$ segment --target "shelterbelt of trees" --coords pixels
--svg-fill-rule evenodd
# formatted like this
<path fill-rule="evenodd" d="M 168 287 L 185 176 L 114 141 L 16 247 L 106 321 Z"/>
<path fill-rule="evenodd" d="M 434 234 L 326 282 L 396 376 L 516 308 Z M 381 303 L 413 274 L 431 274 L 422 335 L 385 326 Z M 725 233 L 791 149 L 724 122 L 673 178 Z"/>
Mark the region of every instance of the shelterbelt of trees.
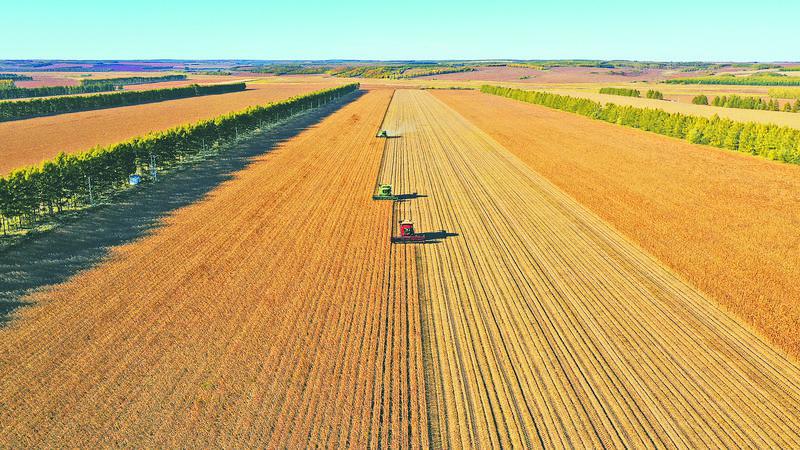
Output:
<path fill-rule="evenodd" d="M 26 81 L 30 81 L 34 79 L 30 76 L 13 73 L 0 73 L 0 80 Z"/>
<path fill-rule="evenodd" d="M 707 145 L 761 156 L 770 159 L 796 164 L 800 164 L 800 130 L 780 126 L 749 122 L 739 122 L 717 117 L 707 118 L 675 113 L 669 113 L 662 110 L 618 105 L 611 103 L 602 104 L 588 99 L 540 92 L 485 85 L 481 87 L 482 92 L 501 96 L 583 115 L 592 118 L 687 140 L 693 143 Z"/>
<path fill-rule="evenodd" d="M 155 76 L 147 77 L 133 77 L 111 78 L 105 78 L 93 79 L 89 78 L 83 79 L 80 82 L 82 86 L 86 86 L 110 84 L 118 86 L 141 84 L 156 83 L 170 81 L 177 81 L 184 80 L 188 77 L 184 74 L 176 74 L 174 75 Z"/>
<path fill-rule="evenodd" d="M 688 84 L 711 85 L 743 85 L 766 86 L 800 86 L 800 77 L 791 77 L 781 74 L 771 72 L 762 75 L 742 76 L 725 75 L 683 78 L 665 80 L 664 83 L 673 84 Z"/>
<path fill-rule="evenodd" d="M 636 97 L 640 97 L 641 95 L 640 91 L 635 89 L 623 88 L 604 87 L 599 90 L 599 93 L 604 94 L 623 96 Z"/>
<path fill-rule="evenodd" d="M 175 88 L 156 89 L 143 91 L 122 91 L 84 96 L 74 96 L 43 98 L 10 102 L 0 102 L 0 122 L 16 120 L 49 115 L 133 105 L 147 103 L 191 97 L 243 91 L 246 87 L 245 83 L 235 83 L 231 84 L 209 85 L 205 86 L 193 85 Z"/>
<path fill-rule="evenodd" d="M 96 84 L 84 86 L 54 86 L 27 88 L 23 88 L 11 86 L 0 89 L 0 100 L 41 97 L 50 96 L 79 94 L 103 92 L 115 91 L 120 87 L 113 84 L 106 83 L 104 84 Z"/>
<path fill-rule="evenodd" d="M 34 221 L 42 215 L 59 213 L 66 208 L 78 207 L 88 204 L 91 200 L 123 188 L 132 174 L 145 173 L 153 158 L 157 161 L 158 167 L 163 168 L 199 153 L 205 148 L 230 139 L 241 133 L 282 120 L 303 110 L 319 106 L 358 89 L 358 82 L 333 88 L 322 90 L 261 106 L 253 106 L 241 111 L 143 136 L 105 147 L 99 147 L 77 154 L 60 154 L 53 159 L 37 165 L 17 170 L 0 179 L 0 227 L 5 231 Z"/>

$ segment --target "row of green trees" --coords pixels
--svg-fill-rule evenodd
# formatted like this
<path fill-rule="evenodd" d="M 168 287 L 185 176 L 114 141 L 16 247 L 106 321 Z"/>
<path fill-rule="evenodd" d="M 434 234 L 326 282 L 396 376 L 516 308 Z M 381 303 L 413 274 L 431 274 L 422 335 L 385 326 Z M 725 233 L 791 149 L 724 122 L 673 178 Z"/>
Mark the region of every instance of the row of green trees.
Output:
<path fill-rule="evenodd" d="M 662 110 L 618 105 L 611 103 L 603 104 L 588 99 L 565 96 L 545 92 L 529 91 L 486 85 L 481 88 L 482 92 L 511 98 L 548 107 L 580 114 L 588 117 L 687 140 L 693 143 L 702 144 L 758 155 L 767 158 L 791 163 L 800 164 L 800 130 L 768 124 L 749 122 L 738 122 L 716 116 L 709 118 L 693 116 L 677 113 L 669 113 Z"/>
<path fill-rule="evenodd" d="M 700 105 L 710 105 L 719 107 L 774 111 L 795 112 L 800 112 L 800 98 L 794 102 L 786 102 L 782 109 L 779 101 L 774 99 L 766 101 L 762 97 L 740 96 L 734 94 L 727 96 L 719 96 L 715 97 L 709 102 L 707 95 L 698 95 L 693 98 L 692 103 Z"/>
<path fill-rule="evenodd" d="M 12 102 L 0 102 L 0 122 L 43 116 L 132 105 L 198 96 L 218 94 L 242 91 L 247 87 L 244 83 L 200 86 L 194 85 L 183 87 L 146 90 L 142 91 L 121 91 L 110 93 L 81 96 L 68 96 L 23 100 Z"/>
<path fill-rule="evenodd" d="M 82 86 L 88 86 L 110 84 L 118 86 L 142 84 L 154 83 L 170 81 L 178 81 L 187 79 L 186 74 L 177 74 L 175 75 L 170 75 L 146 77 L 132 77 L 110 78 L 93 79 L 89 78 L 82 79 L 80 82 Z"/>
<path fill-rule="evenodd" d="M 0 100 L 24 98 L 30 98 L 50 96 L 80 94 L 115 91 L 119 87 L 112 84 L 97 84 L 86 86 L 54 86 L 27 88 L 13 87 L 4 89 L 0 89 Z"/>
<path fill-rule="evenodd" d="M 0 73 L 0 79 L 19 81 L 30 81 L 34 79 L 30 76 L 13 73 Z"/>
<path fill-rule="evenodd" d="M 17 170 L 0 179 L 0 219 L 4 230 L 22 223 L 28 223 L 45 214 L 53 214 L 61 211 L 65 208 L 85 205 L 101 196 L 109 194 L 124 187 L 130 175 L 136 173 L 148 173 L 152 161 L 156 161 L 159 168 L 168 167 L 217 143 L 222 143 L 250 130 L 282 120 L 303 110 L 319 106 L 358 89 L 359 85 L 355 83 L 323 90 L 260 106 L 253 106 L 241 111 L 147 135 L 106 147 L 97 147 L 81 153 L 71 154 L 62 153 L 53 159 L 38 165 Z"/>
<path fill-rule="evenodd" d="M 717 96 L 711 101 L 711 105 L 721 107 L 743 109 L 765 110 L 780 111 L 780 103 L 772 99 L 765 101 L 760 97 L 734 95 L 729 95 Z"/>
<path fill-rule="evenodd" d="M 623 88 L 603 87 L 605 88 L 601 88 L 599 92 L 602 94 L 606 94 L 622 96 L 637 97 L 641 97 L 641 92 L 635 89 Z"/>
<path fill-rule="evenodd" d="M 664 99 L 663 94 L 662 92 L 654 90 L 648 90 L 646 94 L 646 98 L 653 99 L 662 100 Z"/>
<path fill-rule="evenodd" d="M 665 80 L 664 82 L 670 84 L 688 84 L 711 85 L 745 85 L 768 86 L 800 86 L 800 77 L 793 77 L 779 76 L 782 74 L 771 73 L 767 73 L 762 75 L 742 76 L 723 75 L 717 76 L 694 77 Z"/>

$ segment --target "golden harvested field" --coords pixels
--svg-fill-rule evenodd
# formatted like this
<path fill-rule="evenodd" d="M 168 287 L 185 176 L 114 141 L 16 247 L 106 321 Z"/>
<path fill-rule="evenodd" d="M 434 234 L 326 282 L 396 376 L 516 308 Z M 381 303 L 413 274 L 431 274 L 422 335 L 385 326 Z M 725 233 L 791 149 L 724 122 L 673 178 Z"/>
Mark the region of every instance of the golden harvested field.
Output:
<path fill-rule="evenodd" d="M 339 84 L 335 82 L 326 83 L 322 82 L 314 84 L 263 84 L 249 85 L 247 91 L 182 99 L 147 104 L 88 111 L 0 123 L 0 176 L 16 168 L 38 163 L 55 156 L 62 151 L 69 152 L 82 151 L 97 145 L 108 145 L 150 132 L 157 131 L 238 110 L 254 105 L 267 103 Z"/>
<path fill-rule="evenodd" d="M 412 218 L 421 231 L 443 230 L 456 234 L 436 244 L 417 246 L 417 254 L 429 416 L 433 442 L 455 447 L 659 447 L 726 448 L 736 447 L 785 448 L 800 446 L 800 367 L 791 363 L 731 316 L 649 256 L 427 91 L 396 91 L 385 127 L 403 134 L 402 139 L 390 139 L 381 179 L 393 182 L 400 193 L 418 193 L 424 197 L 397 204 L 395 219 Z"/>
<path fill-rule="evenodd" d="M 382 143 L 374 136 L 390 98 L 390 91 L 370 92 L 321 123 L 261 157 L 198 204 L 176 211 L 155 234 L 115 250 L 110 261 L 34 298 L 37 303 L 0 332 L 0 447 L 315 447 L 428 447 L 416 292 L 413 247 L 389 246 L 391 204 L 371 201 L 370 195 L 382 152 Z"/>
<path fill-rule="evenodd" d="M 800 257 L 800 212 L 800 167 L 778 163 L 710 147 L 694 145 L 681 141 L 512 100 L 473 92 L 437 91 L 435 95 L 490 135 L 531 167 L 599 215 L 688 280 L 742 318 L 795 357 L 800 357 Z"/>
<path fill-rule="evenodd" d="M 587 447 L 792 448 L 800 445 L 800 367 L 714 303 L 429 92 L 413 90 L 373 90 L 255 161 L 198 203 L 175 211 L 153 234 L 114 250 L 109 260 L 53 288 L 28 297 L 35 304 L 22 310 L 0 334 L 0 426 L 0 447 L 191 447 L 272 448 Z M 389 244 L 399 219 L 413 219 L 419 232 L 440 232 L 433 243 L 414 245 Z M 372 201 L 374 182 L 392 182 L 396 193 L 420 195 L 398 203 Z M 385 140 L 373 137 L 381 127 L 403 137 Z"/>

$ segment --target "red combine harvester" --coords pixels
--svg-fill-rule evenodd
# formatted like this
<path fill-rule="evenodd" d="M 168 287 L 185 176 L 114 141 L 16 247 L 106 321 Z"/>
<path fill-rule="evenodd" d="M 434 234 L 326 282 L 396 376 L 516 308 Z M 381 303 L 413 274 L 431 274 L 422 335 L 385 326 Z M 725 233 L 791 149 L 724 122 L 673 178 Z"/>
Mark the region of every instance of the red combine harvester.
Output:
<path fill-rule="evenodd" d="M 408 220 L 401 220 L 399 227 L 399 236 L 392 236 L 392 243 L 414 243 L 423 242 L 427 240 L 427 236 L 424 234 L 419 234 L 415 233 L 413 222 Z"/>

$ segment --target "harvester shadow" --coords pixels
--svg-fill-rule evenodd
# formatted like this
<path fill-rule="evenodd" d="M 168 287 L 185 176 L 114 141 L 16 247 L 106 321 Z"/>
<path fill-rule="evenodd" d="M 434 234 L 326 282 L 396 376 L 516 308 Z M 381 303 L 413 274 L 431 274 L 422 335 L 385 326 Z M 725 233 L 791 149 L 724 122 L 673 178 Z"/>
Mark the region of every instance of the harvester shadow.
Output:
<path fill-rule="evenodd" d="M 414 199 L 427 197 L 427 195 L 415 193 L 410 193 L 408 194 L 400 194 L 396 195 L 396 201 L 405 201 Z"/>
<path fill-rule="evenodd" d="M 419 244 L 437 244 L 443 242 L 446 238 L 452 237 L 459 236 L 459 234 L 454 232 L 448 232 L 444 230 L 432 232 L 427 232 L 419 233 L 425 236 L 426 240 Z"/>
<path fill-rule="evenodd" d="M 61 219 L 56 227 L 49 231 L 33 233 L 0 251 L 0 326 L 9 320 L 14 309 L 27 303 L 24 298 L 27 294 L 65 281 L 79 272 L 96 266 L 108 256 L 111 248 L 134 241 L 151 233 L 163 224 L 162 220 L 177 209 L 199 201 L 220 184 L 228 180 L 251 163 L 253 159 L 270 151 L 280 144 L 313 127 L 323 119 L 363 93 L 357 92 L 295 118 L 233 145 L 208 159 L 184 165 L 164 175 L 160 182 L 141 185 L 117 196 L 111 204 L 99 206 L 76 214 L 69 219 Z"/>

